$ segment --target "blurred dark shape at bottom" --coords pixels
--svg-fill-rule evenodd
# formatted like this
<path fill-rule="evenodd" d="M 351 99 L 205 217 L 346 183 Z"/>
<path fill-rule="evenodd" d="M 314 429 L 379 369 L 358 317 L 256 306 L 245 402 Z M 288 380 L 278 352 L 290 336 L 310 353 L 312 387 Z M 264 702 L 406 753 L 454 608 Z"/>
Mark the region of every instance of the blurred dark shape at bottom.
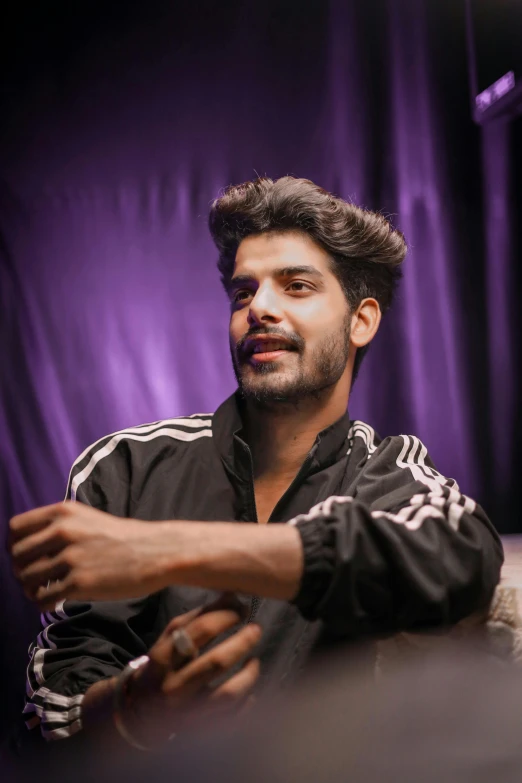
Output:
<path fill-rule="evenodd" d="M 37 760 L 20 780 L 131 783 L 174 781 L 181 783 L 324 783 L 381 783 L 398 780 L 402 783 L 518 783 L 522 778 L 522 671 L 515 665 L 487 654 L 478 646 L 463 646 L 409 662 L 390 675 L 377 680 L 353 661 L 330 659 L 297 687 L 268 703 L 261 704 L 242 724 L 221 724 L 218 728 L 175 739 L 167 753 L 151 754 L 128 751 L 123 759 L 101 759 L 93 747 L 66 754 L 65 742 L 61 758 L 41 766 Z"/>

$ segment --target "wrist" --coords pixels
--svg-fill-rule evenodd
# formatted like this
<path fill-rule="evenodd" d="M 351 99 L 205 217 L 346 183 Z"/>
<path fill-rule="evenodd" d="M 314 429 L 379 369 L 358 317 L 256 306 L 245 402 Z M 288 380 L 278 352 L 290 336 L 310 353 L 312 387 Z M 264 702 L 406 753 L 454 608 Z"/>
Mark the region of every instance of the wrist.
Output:
<path fill-rule="evenodd" d="M 159 591 L 173 584 L 183 584 L 182 575 L 188 560 L 192 563 L 194 560 L 191 537 L 186 535 L 186 529 L 197 523 L 178 521 L 159 521 L 152 523 L 147 523 L 147 536 L 140 535 L 137 539 L 136 546 L 137 560 L 139 564 L 136 579 L 141 586 L 146 586 L 147 593 L 151 594 Z"/>
<path fill-rule="evenodd" d="M 215 522 L 181 522 L 174 521 L 165 523 L 165 545 L 161 579 L 167 584 L 182 584 L 216 590 L 248 593 L 283 600 L 292 600 L 298 592 L 301 583 L 304 560 L 301 537 L 296 527 L 283 524 L 259 525 L 255 523 Z"/>

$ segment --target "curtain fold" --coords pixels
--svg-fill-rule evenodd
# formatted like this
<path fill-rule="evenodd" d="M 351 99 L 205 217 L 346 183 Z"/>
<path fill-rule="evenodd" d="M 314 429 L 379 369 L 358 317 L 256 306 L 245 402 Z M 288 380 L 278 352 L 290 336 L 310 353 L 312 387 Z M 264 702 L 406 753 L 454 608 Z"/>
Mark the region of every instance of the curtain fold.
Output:
<path fill-rule="evenodd" d="M 0 504 L 4 532 L 12 514 L 62 498 L 70 464 L 88 444 L 111 431 L 166 417 L 213 410 L 235 388 L 227 341 L 227 304 L 215 268 L 216 254 L 206 228 L 209 205 L 224 186 L 262 174 L 307 176 L 341 196 L 387 214 L 411 243 L 402 289 L 365 361 L 350 404 L 350 415 L 370 422 L 382 435 L 411 431 L 423 438 L 439 469 L 484 503 L 501 532 L 522 532 L 516 513 L 515 482 L 520 470 L 520 450 L 516 445 L 520 370 L 515 360 L 520 316 L 516 309 L 515 255 L 519 252 L 520 182 L 520 125 L 479 129 L 470 119 L 466 65 L 464 9 L 449 0 L 367 0 L 266 1 L 255 5 L 200 0 L 175 11 L 170 3 L 154 0 L 122 9 L 109 2 L 63 16 L 40 37 L 28 21 L 21 25 L 1 75 L 0 109 L 7 120 L 0 132 L 0 338 L 3 350 L 0 383 Z M 7 686 L 4 727 L 18 710 L 27 642 L 37 614 L 22 597 L 2 553 L 3 627 L 11 628 L 3 671 Z"/>

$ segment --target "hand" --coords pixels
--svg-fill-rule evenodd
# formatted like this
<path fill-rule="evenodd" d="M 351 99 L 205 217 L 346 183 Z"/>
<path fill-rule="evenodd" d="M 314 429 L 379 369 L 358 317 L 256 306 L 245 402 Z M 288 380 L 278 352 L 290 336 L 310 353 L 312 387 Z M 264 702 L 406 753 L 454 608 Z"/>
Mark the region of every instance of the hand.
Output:
<path fill-rule="evenodd" d="M 253 623 L 244 626 L 226 640 L 188 663 L 180 659 L 174 648 L 172 633 L 182 627 L 199 651 L 219 635 L 239 623 L 244 609 L 236 599 L 225 596 L 217 602 L 202 610 L 195 610 L 172 620 L 149 652 L 149 663 L 135 673 L 129 686 L 130 710 L 125 717 L 134 734 L 148 746 L 160 744 L 172 735 L 188 729 L 219 714 L 234 712 L 244 704 L 259 675 L 259 660 L 249 659 L 236 674 L 214 689 L 209 688 L 210 683 L 223 675 L 251 653 L 261 636 L 261 628 Z"/>
<path fill-rule="evenodd" d="M 10 545 L 16 574 L 29 598 L 36 601 L 43 611 L 52 610 L 57 602 L 67 599 L 90 600 L 116 600 L 145 596 L 174 583 L 216 590 L 252 594 L 280 600 L 292 600 L 298 592 L 304 568 L 304 554 L 300 534 L 295 526 L 186 521 L 145 522 L 116 517 L 80 503 L 66 502 L 33 510 L 12 519 Z"/>
<path fill-rule="evenodd" d="M 138 597 L 149 594 L 165 586 L 159 579 L 159 567 L 163 553 L 161 534 L 162 523 L 153 523 L 116 517 L 77 502 L 65 502 L 35 509 L 12 518 L 10 522 L 10 547 L 15 573 L 28 597 L 37 602 L 42 611 L 50 610 L 61 599 L 110 600 Z"/>

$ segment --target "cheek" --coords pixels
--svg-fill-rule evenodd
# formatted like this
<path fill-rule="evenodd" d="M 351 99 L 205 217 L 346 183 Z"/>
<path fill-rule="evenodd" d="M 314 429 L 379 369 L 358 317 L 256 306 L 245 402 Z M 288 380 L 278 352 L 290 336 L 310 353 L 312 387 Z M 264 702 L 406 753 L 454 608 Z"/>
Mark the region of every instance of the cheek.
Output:
<path fill-rule="evenodd" d="M 310 301 L 301 313 L 300 322 L 299 327 L 296 323 L 296 329 L 305 340 L 312 342 L 323 341 L 326 335 L 335 332 L 341 328 L 345 317 L 345 308 L 342 302 L 332 301 Z"/>
<path fill-rule="evenodd" d="M 229 326 L 229 333 L 230 341 L 234 346 L 239 340 L 248 330 L 247 318 L 243 311 L 237 311 L 231 315 Z"/>

